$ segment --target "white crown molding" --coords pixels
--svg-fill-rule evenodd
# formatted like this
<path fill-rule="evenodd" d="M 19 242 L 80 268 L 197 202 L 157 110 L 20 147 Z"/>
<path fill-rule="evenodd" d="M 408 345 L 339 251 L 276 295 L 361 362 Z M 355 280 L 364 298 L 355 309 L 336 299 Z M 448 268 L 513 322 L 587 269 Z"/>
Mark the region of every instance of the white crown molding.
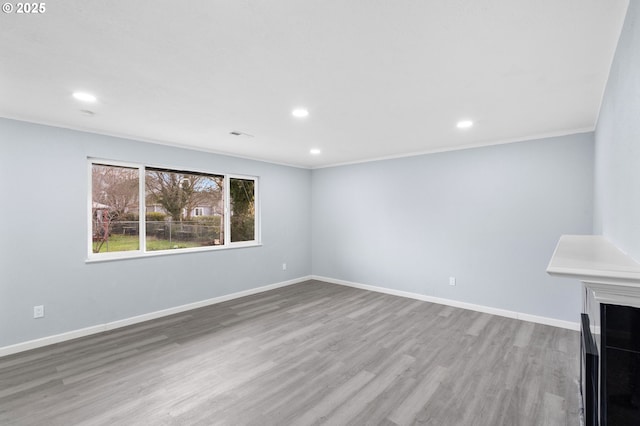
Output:
<path fill-rule="evenodd" d="M 595 132 L 595 126 L 586 127 L 531 135 L 517 138 L 513 138 L 498 140 L 491 140 L 468 144 L 436 148 L 420 151 L 398 154 L 345 162 L 320 165 L 310 167 L 312 170 L 346 166 L 372 162 L 391 160 L 412 157 L 441 153 L 502 145 L 532 141 L 557 137 L 567 136 Z"/>

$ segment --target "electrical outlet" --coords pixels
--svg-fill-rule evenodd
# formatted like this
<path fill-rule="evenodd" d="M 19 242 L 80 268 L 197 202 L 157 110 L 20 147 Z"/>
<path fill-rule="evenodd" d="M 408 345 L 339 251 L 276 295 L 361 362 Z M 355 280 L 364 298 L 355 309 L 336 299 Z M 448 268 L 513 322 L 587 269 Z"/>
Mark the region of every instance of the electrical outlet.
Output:
<path fill-rule="evenodd" d="M 40 318 L 44 317 L 44 307 L 43 305 L 33 306 L 33 317 L 36 318 Z"/>
<path fill-rule="evenodd" d="M 282 264 L 282 268 L 283 272 L 285 270 L 287 270 L 287 264 L 285 263 Z"/>
<path fill-rule="evenodd" d="M 454 277 L 449 277 L 449 285 L 451 286 L 455 286 L 456 284 L 456 278 Z"/>

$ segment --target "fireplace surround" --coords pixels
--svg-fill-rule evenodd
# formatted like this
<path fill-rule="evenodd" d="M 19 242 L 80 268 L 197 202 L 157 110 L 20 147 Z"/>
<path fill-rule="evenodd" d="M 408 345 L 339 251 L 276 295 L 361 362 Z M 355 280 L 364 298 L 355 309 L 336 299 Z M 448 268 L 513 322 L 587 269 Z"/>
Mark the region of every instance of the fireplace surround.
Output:
<path fill-rule="evenodd" d="M 599 383 L 599 358 L 597 346 L 590 328 L 590 322 L 588 314 L 581 314 L 581 340 L 580 361 L 581 365 L 580 372 L 580 387 L 582 399 L 585 426 L 594 426 L 598 425 L 598 405 Z"/>
<path fill-rule="evenodd" d="M 582 312 L 580 320 L 581 338 L 581 358 L 580 379 L 585 426 L 613 426 L 640 425 L 640 264 L 620 250 L 602 236 L 564 235 L 560 239 L 547 269 L 550 275 L 582 280 Z"/>

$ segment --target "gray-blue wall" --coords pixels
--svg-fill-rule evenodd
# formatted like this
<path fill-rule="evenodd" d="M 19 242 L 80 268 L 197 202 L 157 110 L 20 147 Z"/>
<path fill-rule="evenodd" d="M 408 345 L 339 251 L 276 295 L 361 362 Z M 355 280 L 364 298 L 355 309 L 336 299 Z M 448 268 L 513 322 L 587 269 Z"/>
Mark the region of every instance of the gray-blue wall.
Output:
<path fill-rule="evenodd" d="M 310 242 L 310 171 L 302 169 L 56 128 L 0 119 L 0 311 L 0 347 L 143 314 L 309 275 L 311 269 Z M 195 170 L 260 176 L 263 246 L 196 253 L 189 253 L 87 264 L 87 201 L 88 195 L 87 156 Z M 46 318 L 33 320 L 33 305 L 45 305 Z M 287 262 L 287 271 L 282 270 L 282 262 Z"/>
<path fill-rule="evenodd" d="M 580 311 L 579 283 L 550 277 L 544 272 L 560 234 L 588 234 L 592 233 L 593 173 L 593 133 L 568 136 L 391 160 L 314 170 L 312 176 L 312 254 L 314 275 L 432 296 L 528 314 L 575 322 Z M 457 286 L 448 286 L 449 275 L 457 278 Z"/>
<path fill-rule="evenodd" d="M 633 257 L 636 261 L 640 261 L 640 1 L 631 1 L 612 65 L 606 90 L 601 108 L 596 132 L 595 201 L 594 228 L 597 233 L 601 233 Z"/>
<path fill-rule="evenodd" d="M 640 175 L 638 143 L 639 120 L 633 120 L 632 111 L 639 112 L 638 77 L 630 71 L 638 67 L 638 8 L 635 2 L 630 10 L 609 83 L 596 135 L 597 149 L 594 161 L 592 133 L 322 169 L 308 170 L 15 121 L 0 119 L 0 331 L 0 347 L 131 317 L 309 275 L 317 275 L 529 314 L 575 322 L 580 305 L 579 284 L 549 277 L 544 271 L 560 234 L 590 234 L 593 223 L 635 255 L 640 251 L 638 233 Z M 178 168 L 260 176 L 263 246 L 86 264 L 87 160 L 88 156 Z M 46 306 L 46 318 L 33 320 L 31 307 L 41 304 Z M 594 162 L 597 170 L 595 204 L 593 198 Z M 457 286 L 447 286 L 449 275 L 457 277 Z M 287 261 L 288 269 L 282 272 L 281 263 Z M 594 203 L 598 214 L 594 220 L 592 213 Z"/>

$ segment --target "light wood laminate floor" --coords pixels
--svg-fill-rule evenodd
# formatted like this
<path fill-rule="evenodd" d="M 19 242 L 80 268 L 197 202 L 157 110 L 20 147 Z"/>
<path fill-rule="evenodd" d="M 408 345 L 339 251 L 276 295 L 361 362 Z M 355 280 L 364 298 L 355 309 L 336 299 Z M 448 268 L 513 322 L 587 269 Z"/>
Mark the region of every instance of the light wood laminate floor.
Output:
<path fill-rule="evenodd" d="M 579 339 L 577 332 L 460 309 L 314 281 L 303 283 L 48 347 L 0 358 L 0 425 L 398 425 L 579 425 L 578 361 Z"/>

